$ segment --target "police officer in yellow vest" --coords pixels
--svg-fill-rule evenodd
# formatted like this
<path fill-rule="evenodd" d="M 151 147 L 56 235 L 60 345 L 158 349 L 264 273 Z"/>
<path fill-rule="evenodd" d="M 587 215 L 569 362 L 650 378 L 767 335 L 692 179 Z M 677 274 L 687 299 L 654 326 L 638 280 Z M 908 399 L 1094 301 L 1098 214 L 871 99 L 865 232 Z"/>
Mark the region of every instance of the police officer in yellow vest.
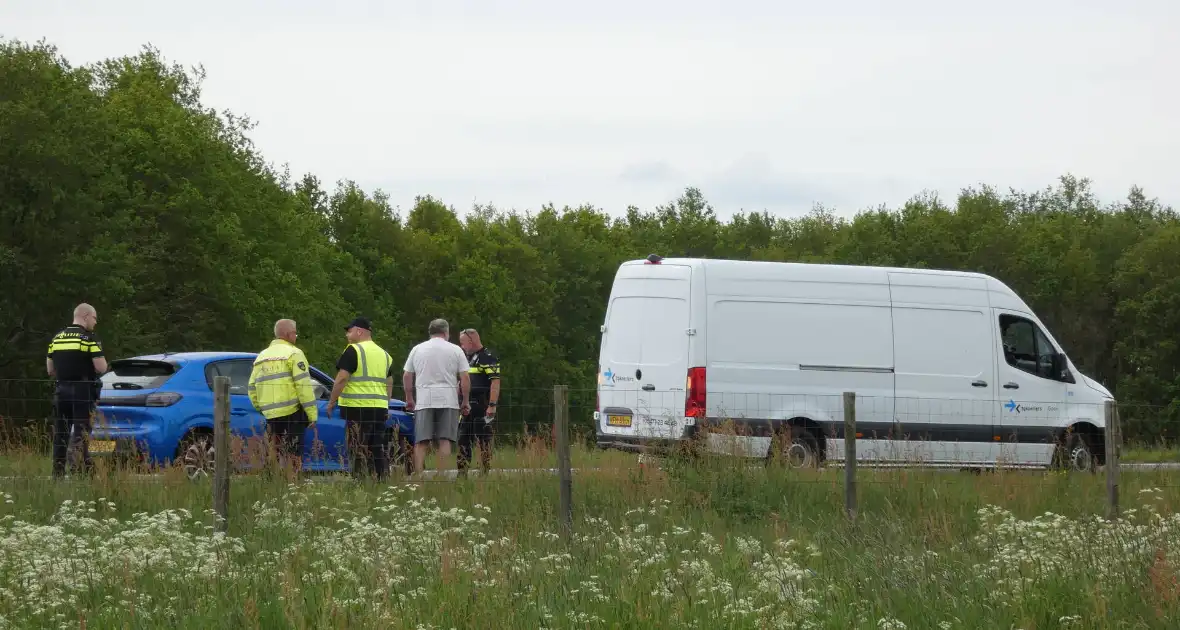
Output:
<path fill-rule="evenodd" d="M 297 337 L 296 323 L 288 318 L 276 322 L 274 328 L 275 340 L 256 357 L 248 385 L 249 398 L 255 407 L 267 420 L 267 435 L 283 466 L 289 466 L 296 471 L 301 469 L 305 432 L 309 426 L 314 426 L 318 415 L 314 391 L 305 354 L 295 344 Z"/>
<path fill-rule="evenodd" d="M 389 401 L 392 396 L 393 384 L 392 357 L 372 340 L 372 324 L 367 318 L 357 317 L 345 329 L 349 343 L 336 363 L 338 371 L 326 411 L 329 417 L 338 400 L 345 422 L 353 476 L 359 476 L 366 472 L 375 473 L 378 479 L 384 479 L 389 468 L 384 441 L 385 425 L 389 412 Z"/>

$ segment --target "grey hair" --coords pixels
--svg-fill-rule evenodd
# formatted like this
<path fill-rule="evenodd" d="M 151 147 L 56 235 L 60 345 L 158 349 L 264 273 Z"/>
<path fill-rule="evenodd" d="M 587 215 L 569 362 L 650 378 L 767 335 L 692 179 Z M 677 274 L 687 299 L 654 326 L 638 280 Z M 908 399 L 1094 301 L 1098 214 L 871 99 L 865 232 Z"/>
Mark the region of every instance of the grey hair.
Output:
<path fill-rule="evenodd" d="M 478 331 L 476 329 L 472 328 L 466 328 L 460 332 L 460 335 L 478 335 Z"/>
<path fill-rule="evenodd" d="M 449 332 L 449 323 L 444 319 L 438 318 L 431 321 L 428 328 L 428 334 L 430 335 L 445 334 Z"/>
<path fill-rule="evenodd" d="M 296 322 L 291 319 L 279 319 L 274 325 L 274 336 L 278 338 L 287 331 L 296 329 Z"/>

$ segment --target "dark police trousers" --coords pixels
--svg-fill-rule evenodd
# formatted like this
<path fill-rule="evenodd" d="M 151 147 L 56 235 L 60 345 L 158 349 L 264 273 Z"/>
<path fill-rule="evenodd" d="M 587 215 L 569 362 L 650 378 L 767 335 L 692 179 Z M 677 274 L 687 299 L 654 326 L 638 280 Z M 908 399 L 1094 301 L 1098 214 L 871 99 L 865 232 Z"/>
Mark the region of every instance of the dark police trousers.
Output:
<path fill-rule="evenodd" d="M 485 422 L 487 406 L 473 406 L 468 416 L 462 418 L 459 429 L 459 436 L 457 460 L 457 467 L 459 471 L 466 471 L 472 458 L 473 444 L 477 442 L 480 448 L 481 466 L 484 470 L 490 469 L 492 440 L 494 434 L 493 423 Z"/>
<path fill-rule="evenodd" d="M 91 416 L 96 398 L 95 385 L 91 382 L 59 382 L 56 387 L 52 445 L 52 474 L 56 477 L 62 477 L 65 473 L 68 448 L 72 445 L 78 447 L 84 471 L 88 473 L 93 471 L 93 463 L 90 456 L 88 445 L 91 426 Z"/>
<path fill-rule="evenodd" d="M 379 480 L 385 480 L 389 470 L 387 453 L 384 442 L 385 424 L 389 412 L 387 407 L 342 407 L 338 407 L 346 424 L 347 447 L 351 460 L 351 474 L 355 478 L 374 473 Z"/>
<path fill-rule="evenodd" d="M 304 449 L 305 433 L 310 421 L 303 409 L 299 409 L 291 414 L 267 420 L 266 425 L 266 431 L 270 439 L 270 443 L 281 465 L 290 467 L 295 470 L 301 469 Z"/>

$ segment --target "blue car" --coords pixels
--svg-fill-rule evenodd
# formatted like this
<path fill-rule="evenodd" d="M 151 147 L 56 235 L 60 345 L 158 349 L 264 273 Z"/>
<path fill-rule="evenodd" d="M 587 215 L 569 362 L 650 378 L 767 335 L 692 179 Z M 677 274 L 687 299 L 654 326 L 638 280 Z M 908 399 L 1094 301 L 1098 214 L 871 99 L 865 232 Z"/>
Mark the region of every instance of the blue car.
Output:
<path fill-rule="evenodd" d="M 267 420 L 255 409 L 246 392 L 256 353 L 232 352 L 198 352 L 142 356 L 112 361 L 108 372 L 101 377 L 102 389 L 98 405 L 99 413 L 91 432 L 90 451 L 93 456 L 129 456 L 153 467 L 179 463 L 191 479 L 213 473 L 213 384 L 215 375 L 230 377 L 230 437 L 260 438 L 251 442 L 262 443 Z M 305 433 L 303 463 L 305 471 L 342 472 L 350 469 L 345 437 L 345 424 L 338 407 L 329 419 L 324 412 L 334 380 L 313 366 L 310 371 L 318 401 L 318 422 Z M 392 466 L 401 464 L 409 472 L 413 423 L 403 401 L 391 399 L 385 433 Z M 248 457 L 237 457 L 236 468 L 249 468 Z"/>

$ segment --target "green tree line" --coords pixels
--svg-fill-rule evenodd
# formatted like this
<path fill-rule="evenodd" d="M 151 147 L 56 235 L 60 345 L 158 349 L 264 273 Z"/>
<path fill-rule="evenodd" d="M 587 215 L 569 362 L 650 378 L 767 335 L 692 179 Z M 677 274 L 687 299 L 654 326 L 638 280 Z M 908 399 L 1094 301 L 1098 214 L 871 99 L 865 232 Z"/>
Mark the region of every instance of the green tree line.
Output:
<path fill-rule="evenodd" d="M 202 71 L 167 63 L 156 50 L 74 67 L 51 44 L 1 41 L 0 46 L 0 304 L 0 379 L 43 378 L 46 341 L 81 300 L 95 305 L 100 312 L 100 332 L 110 357 L 202 349 L 259 350 L 268 342 L 275 318 L 292 317 L 299 322 L 302 343 L 314 363 L 329 370 L 344 344 L 342 325 L 358 313 L 374 319 L 376 339 L 400 362 L 434 317 L 446 317 L 454 327 L 476 326 L 502 358 L 505 381 L 504 408 L 512 422 L 548 422 L 553 384 L 571 385 L 575 420 L 589 428 L 601 322 L 613 276 L 620 262 L 649 254 L 781 261 L 826 262 L 972 270 L 995 275 L 1022 295 L 1044 320 L 1080 368 L 1116 391 L 1129 437 L 1156 438 L 1180 429 L 1180 224 L 1176 213 L 1134 187 L 1122 201 L 1100 202 L 1086 180 L 1067 175 L 1043 190 L 1003 192 L 987 186 L 963 189 L 953 204 L 923 192 L 897 208 L 866 209 L 848 220 L 819 205 L 801 218 L 780 218 L 765 212 L 742 212 L 720 221 L 700 190 L 688 187 L 679 198 L 649 210 L 630 207 L 618 218 L 592 206 L 544 207 L 529 214 L 480 205 L 461 215 L 437 198 L 423 196 L 402 216 L 384 195 L 342 180 L 329 188 L 310 173 L 297 179 L 268 163 L 250 141 L 251 121 L 201 104 Z"/>

